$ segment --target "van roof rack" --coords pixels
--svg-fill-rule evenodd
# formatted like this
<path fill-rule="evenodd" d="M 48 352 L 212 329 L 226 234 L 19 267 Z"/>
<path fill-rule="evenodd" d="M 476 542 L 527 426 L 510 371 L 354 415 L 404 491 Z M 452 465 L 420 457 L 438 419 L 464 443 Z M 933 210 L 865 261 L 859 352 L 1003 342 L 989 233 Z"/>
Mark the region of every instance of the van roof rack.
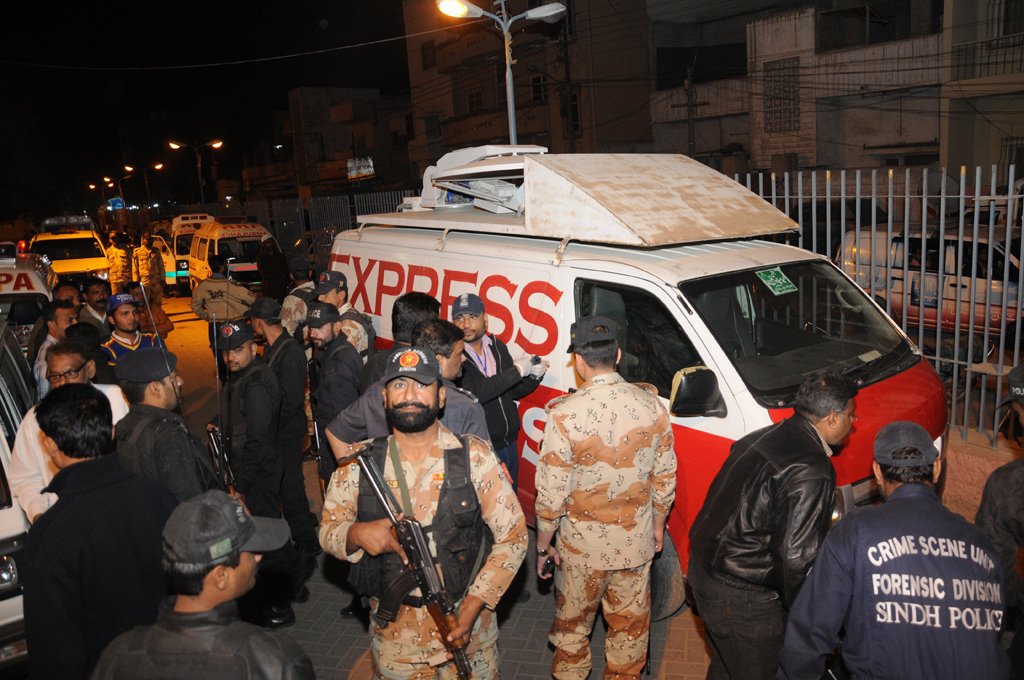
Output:
<path fill-rule="evenodd" d="M 686 156 L 671 154 L 545 154 L 543 147 L 498 147 L 468 149 L 458 158 L 445 157 L 424 174 L 424 193 L 419 208 L 404 212 L 357 216 L 359 225 L 387 225 L 504 234 L 619 245 L 653 247 L 761 236 L 799 230 L 796 222 L 732 179 Z M 452 161 L 469 158 L 461 167 Z"/>

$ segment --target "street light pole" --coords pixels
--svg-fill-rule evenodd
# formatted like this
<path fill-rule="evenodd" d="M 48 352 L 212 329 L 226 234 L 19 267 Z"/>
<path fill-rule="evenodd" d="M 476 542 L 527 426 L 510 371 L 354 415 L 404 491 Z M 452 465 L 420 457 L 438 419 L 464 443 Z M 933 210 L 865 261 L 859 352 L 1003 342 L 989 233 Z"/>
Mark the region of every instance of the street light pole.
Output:
<path fill-rule="evenodd" d="M 566 6 L 558 2 L 545 4 L 510 17 L 506 8 L 506 0 L 493 0 L 493 6 L 498 8 L 497 13 L 489 12 L 465 0 L 435 0 L 439 10 L 444 14 L 457 18 L 471 18 L 486 17 L 494 21 L 497 27 L 502 31 L 504 40 L 505 78 L 508 122 L 510 143 L 514 145 L 518 143 L 516 123 L 516 113 L 512 67 L 510 26 L 519 19 L 540 20 L 550 23 L 557 21 L 566 11 Z"/>
<path fill-rule="evenodd" d="M 205 204 L 204 180 L 202 173 L 202 165 L 201 148 L 205 146 L 214 149 L 219 149 L 223 147 L 224 141 L 217 139 L 201 144 L 196 141 L 190 144 L 173 141 L 167 142 L 169 148 L 176 151 L 184 147 L 190 148 L 195 155 L 196 161 L 196 168 L 200 199 L 200 204 Z"/>

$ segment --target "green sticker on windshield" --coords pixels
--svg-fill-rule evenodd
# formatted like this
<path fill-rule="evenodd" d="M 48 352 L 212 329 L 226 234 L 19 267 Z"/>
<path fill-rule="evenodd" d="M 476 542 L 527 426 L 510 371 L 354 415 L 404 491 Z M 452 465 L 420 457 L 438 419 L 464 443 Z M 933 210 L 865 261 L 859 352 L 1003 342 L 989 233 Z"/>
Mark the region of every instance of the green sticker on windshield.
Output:
<path fill-rule="evenodd" d="M 773 294 L 777 296 L 794 292 L 798 290 L 795 284 L 782 272 L 780 266 L 775 268 L 756 272 L 756 274 L 764 283 Z"/>

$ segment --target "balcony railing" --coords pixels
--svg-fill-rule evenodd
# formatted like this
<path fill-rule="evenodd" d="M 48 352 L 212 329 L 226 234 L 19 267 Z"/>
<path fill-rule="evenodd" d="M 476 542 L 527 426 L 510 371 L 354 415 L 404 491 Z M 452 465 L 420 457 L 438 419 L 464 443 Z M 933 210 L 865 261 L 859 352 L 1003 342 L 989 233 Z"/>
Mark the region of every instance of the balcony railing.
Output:
<path fill-rule="evenodd" d="M 996 38 L 957 45 L 953 47 L 953 80 L 965 80 L 1024 73 L 1024 32 Z"/>

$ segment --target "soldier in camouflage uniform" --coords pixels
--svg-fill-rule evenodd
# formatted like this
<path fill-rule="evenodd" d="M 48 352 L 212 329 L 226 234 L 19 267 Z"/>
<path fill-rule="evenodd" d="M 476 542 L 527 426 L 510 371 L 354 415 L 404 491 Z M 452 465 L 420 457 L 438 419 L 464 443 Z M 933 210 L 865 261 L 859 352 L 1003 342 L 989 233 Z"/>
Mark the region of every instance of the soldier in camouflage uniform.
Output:
<path fill-rule="evenodd" d="M 548 407 L 547 423 L 536 473 L 537 569 L 540 578 L 551 578 L 542 572 L 549 555 L 555 562 L 556 611 L 549 638 L 555 649 L 552 671 L 554 678 L 586 679 L 591 667 L 589 637 L 600 604 L 608 627 L 605 649 L 605 677 L 638 678 L 645 663 L 650 627 L 650 570 L 653 557 L 662 548 L 667 515 L 674 499 L 676 464 L 670 420 L 656 394 L 627 382 L 614 370 L 620 358 L 615 322 L 604 316 L 581 317 L 571 328 L 574 369 L 585 382 L 576 393 L 553 400 Z M 558 531 L 557 547 L 550 542 Z"/>
<path fill-rule="evenodd" d="M 150 305 L 157 306 L 161 305 L 163 297 L 163 282 L 165 275 L 165 271 L 161 254 L 154 246 L 152 236 L 146 236 L 142 245 L 134 249 L 132 256 L 132 276 L 133 280 L 139 281 L 143 286 Z"/>
<path fill-rule="evenodd" d="M 468 584 L 458 606 L 458 625 L 450 637 L 469 641 L 467 649 L 474 679 L 499 677 L 497 616 L 494 609 L 520 566 L 528 544 L 524 515 L 490 445 L 475 436 L 458 437 L 437 421 L 438 410 L 444 406 L 445 388 L 441 386 L 438 363 L 432 354 L 414 346 L 395 350 L 389 358 L 383 395 L 394 429 L 393 436 L 379 440 L 380 447 L 396 445 L 400 471 L 397 475 L 391 455 L 383 455 L 382 475 L 397 498 L 405 479 L 412 513 L 421 524 L 434 527 L 428 536 L 440 563 L 452 551 L 451 535 L 454 519 L 445 522 L 442 515 L 454 516 L 447 503 L 441 504 L 442 494 L 453 493 L 445 483 L 446 455 L 467 455 L 471 493 L 479 504 L 472 521 L 487 524 L 494 541 L 476 573 L 462 579 Z M 387 520 L 357 521 L 357 512 L 363 515 L 368 508 L 360 505 L 360 468 L 352 462 L 336 469 L 327 491 L 319 535 L 322 549 L 353 564 L 350 580 L 361 582 L 362 575 L 383 574 L 397 562 L 398 545 Z M 382 628 L 371 616 L 371 646 L 376 678 L 455 678 L 454 664 L 446 663 L 447 655 L 435 624 L 425 608 L 401 604 L 395 621 Z M 382 592 L 365 592 L 375 613 Z M 445 568 L 444 580 L 449 586 L 460 577 Z M 481 544 L 465 546 L 466 538 L 462 546 L 466 554 L 476 554 Z M 463 592 L 452 592 L 453 599 L 459 600 Z"/>
<path fill-rule="evenodd" d="M 106 251 L 106 257 L 108 265 L 109 280 L 113 294 L 122 293 L 125 285 L 131 280 L 132 272 L 131 257 L 126 245 L 124 237 L 119 237 L 112 235 L 110 239 L 110 244 Z"/>
<path fill-rule="evenodd" d="M 368 331 L 370 327 L 370 321 L 368 317 L 352 307 L 348 299 L 347 279 L 342 272 L 334 271 L 325 271 L 319 275 L 319 283 L 313 288 L 312 293 L 315 298 L 322 302 L 334 305 L 342 316 L 342 328 L 348 341 L 358 351 L 365 365 L 368 355 L 374 349 L 369 346 L 370 335 Z"/>

